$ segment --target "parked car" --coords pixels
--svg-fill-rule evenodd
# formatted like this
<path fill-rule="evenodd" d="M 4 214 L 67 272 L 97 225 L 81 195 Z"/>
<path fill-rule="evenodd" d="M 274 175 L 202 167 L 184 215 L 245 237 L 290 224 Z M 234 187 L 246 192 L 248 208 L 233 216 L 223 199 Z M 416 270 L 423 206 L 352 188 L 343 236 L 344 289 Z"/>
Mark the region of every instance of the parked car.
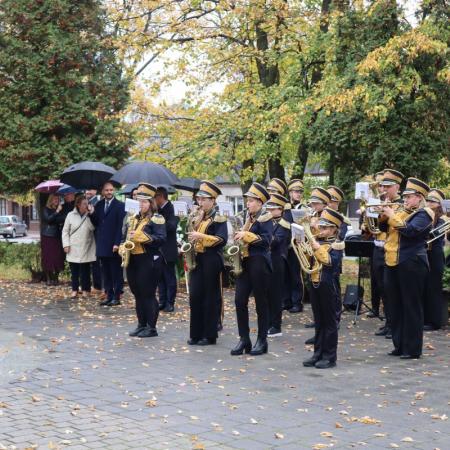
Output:
<path fill-rule="evenodd" d="M 14 238 L 19 235 L 26 236 L 27 234 L 27 225 L 15 215 L 9 215 L 7 216 L 0 216 L 0 233 L 4 238 L 8 237 Z"/>

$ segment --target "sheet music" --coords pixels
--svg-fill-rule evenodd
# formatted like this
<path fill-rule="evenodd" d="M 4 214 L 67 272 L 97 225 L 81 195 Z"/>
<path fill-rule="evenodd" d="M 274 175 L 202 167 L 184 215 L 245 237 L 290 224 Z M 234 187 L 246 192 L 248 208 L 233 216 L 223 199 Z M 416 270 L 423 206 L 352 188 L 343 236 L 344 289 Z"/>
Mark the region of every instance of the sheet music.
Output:
<path fill-rule="evenodd" d="M 126 198 L 125 203 L 125 211 L 130 214 L 138 214 L 139 212 L 139 201 L 134 199 Z"/>
<path fill-rule="evenodd" d="M 355 199 L 368 199 L 370 196 L 370 183 L 366 182 L 357 182 L 355 185 Z"/>

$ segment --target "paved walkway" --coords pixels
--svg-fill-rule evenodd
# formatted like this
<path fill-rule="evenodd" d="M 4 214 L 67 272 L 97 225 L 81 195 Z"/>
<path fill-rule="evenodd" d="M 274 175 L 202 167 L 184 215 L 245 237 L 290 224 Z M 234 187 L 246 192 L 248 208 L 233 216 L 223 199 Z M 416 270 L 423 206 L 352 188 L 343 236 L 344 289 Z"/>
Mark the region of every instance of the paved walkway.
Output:
<path fill-rule="evenodd" d="M 131 299 L 126 296 L 123 306 L 112 309 L 100 309 L 93 299 L 73 301 L 65 297 L 62 289 L 37 287 L 32 284 L 0 283 L 0 448 L 83 449 L 254 449 L 385 448 L 448 449 L 450 440 L 449 403 L 449 339 L 448 330 L 425 335 L 425 356 L 419 361 L 401 361 L 386 355 L 391 345 L 386 339 L 372 336 L 378 322 L 362 318 L 354 328 L 349 315 L 344 314 L 341 328 L 338 367 L 324 371 L 303 367 L 301 363 L 311 352 L 303 343 L 312 333 L 302 326 L 309 318 L 309 313 L 293 315 L 286 314 L 283 337 L 274 339 L 267 355 L 260 357 L 231 357 L 228 352 L 237 340 L 234 313 L 228 293 L 224 330 L 216 346 L 201 348 L 187 346 L 188 316 L 185 297 L 181 296 L 176 314 L 162 314 L 159 323 L 159 337 L 150 339 L 129 338 L 127 332 L 136 324 Z"/>

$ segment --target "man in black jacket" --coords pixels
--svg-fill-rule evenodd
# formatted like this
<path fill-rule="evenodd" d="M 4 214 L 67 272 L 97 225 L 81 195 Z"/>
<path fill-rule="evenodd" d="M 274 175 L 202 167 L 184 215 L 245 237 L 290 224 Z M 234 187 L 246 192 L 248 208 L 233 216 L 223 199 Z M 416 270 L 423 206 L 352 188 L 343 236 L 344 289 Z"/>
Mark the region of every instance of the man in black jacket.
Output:
<path fill-rule="evenodd" d="M 165 260 L 161 280 L 158 286 L 159 298 L 159 308 L 165 312 L 173 312 L 177 289 L 177 282 L 175 269 L 178 256 L 178 250 L 176 232 L 179 219 L 175 214 L 173 205 L 168 198 L 168 191 L 163 187 L 159 187 L 156 192 L 155 198 L 158 208 L 158 212 L 164 217 L 166 225 L 166 242 L 162 245 L 161 250 Z"/>

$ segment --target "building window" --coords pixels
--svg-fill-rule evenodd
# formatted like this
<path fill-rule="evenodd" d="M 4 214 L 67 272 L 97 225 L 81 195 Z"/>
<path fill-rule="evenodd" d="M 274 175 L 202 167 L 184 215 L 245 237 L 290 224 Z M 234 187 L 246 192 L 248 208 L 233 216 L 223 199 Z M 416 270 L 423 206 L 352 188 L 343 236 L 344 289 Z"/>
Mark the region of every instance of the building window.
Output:
<path fill-rule="evenodd" d="M 19 204 L 15 202 L 13 202 L 12 205 L 12 214 L 15 215 L 19 215 Z"/>
<path fill-rule="evenodd" d="M 243 199 L 241 196 L 226 196 L 226 201 L 231 202 L 233 205 L 235 214 L 237 214 L 241 212 L 244 208 L 244 204 Z"/>
<path fill-rule="evenodd" d="M 7 203 L 6 199 L 0 198 L 0 215 L 7 215 Z"/>
<path fill-rule="evenodd" d="M 32 221 L 38 221 L 39 219 L 38 212 L 38 208 L 37 210 L 36 204 L 34 204 L 30 206 L 30 216 Z"/>

